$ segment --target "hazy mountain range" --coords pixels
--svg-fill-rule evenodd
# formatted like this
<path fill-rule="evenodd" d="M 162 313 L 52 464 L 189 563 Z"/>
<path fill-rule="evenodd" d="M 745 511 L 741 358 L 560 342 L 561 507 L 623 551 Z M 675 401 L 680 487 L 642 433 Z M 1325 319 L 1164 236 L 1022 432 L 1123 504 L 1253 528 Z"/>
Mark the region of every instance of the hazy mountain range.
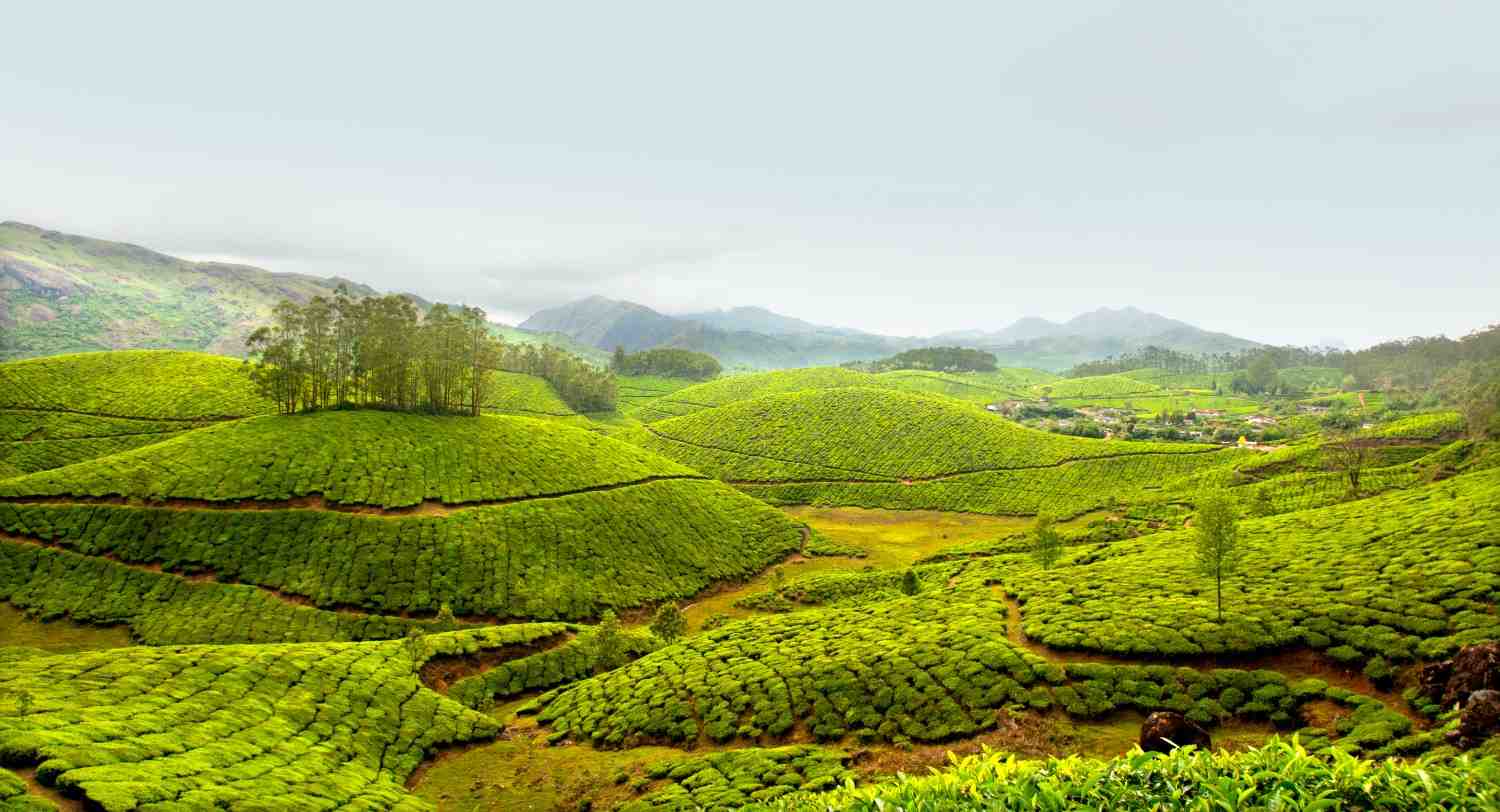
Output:
<path fill-rule="evenodd" d="M 115 348 L 181 348 L 233 355 L 242 353 L 244 336 L 268 320 L 272 307 L 284 297 L 300 303 L 345 284 L 358 296 L 379 293 L 367 286 L 340 278 L 278 273 L 243 265 L 183 260 L 133 245 L 68 234 L 8 221 L 0 227 L 0 357 L 11 358 Z M 640 304 L 595 296 L 537 312 L 516 328 L 496 328 L 509 340 L 556 344 L 598 360 L 617 345 L 631 351 L 666 345 L 711 353 L 728 367 L 774 368 L 872 360 L 915 347 L 945 345 L 979 347 L 995 353 L 1003 364 L 1057 369 L 1154 344 L 1187 352 L 1225 352 L 1256 346 L 1255 342 L 1210 331 L 1134 308 L 1098 309 L 1060 324 L 1031 316 L 999 329 L 956 331 L 932 337 L 894 337 L 812 323 L 758 307 L 742 307 L 670 316 Z M 417 295 L 406 294 L 423 307 L 429 304 Z"/>

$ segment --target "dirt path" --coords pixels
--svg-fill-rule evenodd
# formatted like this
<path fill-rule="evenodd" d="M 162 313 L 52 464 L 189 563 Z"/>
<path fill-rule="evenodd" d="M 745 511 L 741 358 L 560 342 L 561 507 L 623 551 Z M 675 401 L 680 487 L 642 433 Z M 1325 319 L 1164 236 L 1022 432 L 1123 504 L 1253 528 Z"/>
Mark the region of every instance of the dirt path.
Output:
<path fill-rule="evenodd" d="M 36 777 L 37 767 L 10 767 L 10 771 L 20 777 L 27 787 L 29 795 L 40 797 L 52 802 L 62 812 L 83 812 L 89 808 L 84 801 L 64 795 L 60 790 L 43 784 Z"/>
<path fill-rule="evenodd" d="M 335 502 L 318 493 L 279 500 L 242 499 L 218 500 L 173 497 L 156 500 L 119 496 L 76 496 L 72 495 L 0 496 L 0 502 L 27 505 L 123 505 L 142 508 L 177 510 L 219 510 L 242 511 L 295 510 L 327 511 L 381 517 L 432 516 L 448 516 L 466 510 L 544 500 L 636 487 L 662 481 L 683 480 L 714 481 L 700 474 L 672 474 L 650 476 L 634 480 L 596 485 L 563 491 L 540 494 L 530 494 L 460 503 L 449 503 L 429 499 L 414 505 L 393 507 Z"/>

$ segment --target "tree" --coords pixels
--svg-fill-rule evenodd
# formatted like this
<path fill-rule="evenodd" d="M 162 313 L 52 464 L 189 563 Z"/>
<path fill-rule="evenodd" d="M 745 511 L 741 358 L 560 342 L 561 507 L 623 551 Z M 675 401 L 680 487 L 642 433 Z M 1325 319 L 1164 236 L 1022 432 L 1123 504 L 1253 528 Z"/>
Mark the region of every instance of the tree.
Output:
<path fill-rule="evenodd" d="M 903 575 L 901 585 L 902 592 L 906 595 L 914 595 L 921 591 L 921 585 L 917 575 L 914 569 L 908 568 Z"/>
<path fill-rule="evenodd" d="M 623 346 L 617 344 L 614 350 L 612 357 L 611 368 L 618 373 L 623 373 L 627 360 L 627 356 Z"/>
<path fill-rule="evenodd" d="M 1061 537 L 1055 528 L 1055 519 L 1051 514 L 1041 513 L 1037 517 L 1032 533 L 1032 554 L 1039 565 L 1044 569 L 1050 569 L 1061 557 L 1063 546 Z"/>
<path fill-rule="evenodd" d="M 435 617 L 434 626 L 438 631 L 451 631 L 459 628 L 454 614 L 449 604 L 443 601 Z"/>
<path fill-rule="evenodd" d="M 1197 513 L 1194 524 L 1197 536 L 1196 563 L 1200 573 L 1215 580 L 1217 597 L 1218 622 L 1223 622 L 1223 580 L 1237 571 L 1242 556 L 1238 540 L 1238 516 L 1234 501 L 1227 495 L 1217 492 L 1201 494 L 1197 501 Z"/>
<path fill-rule="evenodd" d="M 1323 447 L 1323 457 L 1329 470 L 1341 474 L 1348 484 L 1350 498 L 1359 496 L 1363 469 L 1368 466 L 1373 450 L 1370 444 L 1362 439 L 1352 429 L 1335 434 L 1330 442 L 1325 443 Z"/>
<path fill-rule="evenodd" d="M 618 617 L 613 610 L 605 610 L 600 622 L 593 631 L 591 645 L 596 673 L 602 673 L 618 667 L 623 664 L 625 657 L 625 640 Z"/>
<path fill-rule="evenodd" d="M 681 637 L 686 631 L 687 621 L 675 602 L 666 602 L 659 606 L 650 625 L 651 632 L 664 642 L 670 643 Z"/>

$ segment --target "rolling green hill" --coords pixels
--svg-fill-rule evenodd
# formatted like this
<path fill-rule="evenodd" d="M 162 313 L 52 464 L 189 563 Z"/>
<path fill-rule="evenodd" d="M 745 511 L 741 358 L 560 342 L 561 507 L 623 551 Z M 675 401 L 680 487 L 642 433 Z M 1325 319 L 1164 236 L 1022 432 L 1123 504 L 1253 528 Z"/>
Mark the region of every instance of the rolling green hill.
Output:
<path fill-rule="evenodd" d="M 1146 491 L 1161 482 L 1232 461 L 1238 452 L 1203 445 L 1106 441 L 1063 436 L 1029 429 L 952 399 L 887 390 L 857 387 L 837 389 L 814 389 L 744 400 L 651 424 L 619 436 L 743 488 L 748 493 L 776 504 L 823 504 L 1027 515 L 1048 509 L 1073 516 Z"/>
<path fill-rule="evenodd" d="M 267 416 L 217 424 L 139 449 L 3 481 L 0 525 L 15 556 L 11 588 L 20 590 L 43 564 L 73 573 L 80 563 L 68 557 L 43 561 L 27 544 L 185 575 L 208 572 L 216 579 L 258 586 L 323 609 L 353 608 L 371 614 L 415 613 L 430 616 L 446 605 L 462 615 L 583 618 L 695 593 L 715 581 L 745 577 L 802 546 L 801 532 L 789 519 L 729 487 L 643 449 L 554 421 L 515 417 L 450 418 L 368 411 L 342 411 L 293 416 Z M 130 600 L 120 612 L 131 616 L 145 610 Z"/>

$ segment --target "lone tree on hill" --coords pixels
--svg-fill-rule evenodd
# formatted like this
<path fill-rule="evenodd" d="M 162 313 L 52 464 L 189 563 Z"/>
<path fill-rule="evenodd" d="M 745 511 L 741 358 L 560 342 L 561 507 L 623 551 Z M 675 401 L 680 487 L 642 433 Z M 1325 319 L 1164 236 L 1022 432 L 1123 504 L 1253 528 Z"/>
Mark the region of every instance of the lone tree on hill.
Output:
<path fill-rule="evenodd" d="M 1220 493 L 1205 493 L 1198 498 L 1195 525 L 1197 535 L 1196 564 L 1202 574 L 1214 579 L 1216 583 L 1218 622 L 1223 621 L 1223 599 L 1222 586 L 1224 578 L 1235 573 L 1240 563 L 1242 553 L 1238 541 L 1238 513 L 1232 498 Z"/>
<path fill-rule="evenodd" d="M 1362 473 L 1369 463 L 1373 450 L 1370 444 L 1359 437 L 1352 431 L 1343 431 L 1334 435 L 1333 439 L 1323 446 L 1323 455 L 1330 470 L 1341 474 L 1348 484 L 1350 498 L 1357 497 L 1360 492 Z"/>
<path fill-rule="evenodd" d="M 651 632 L 665 642 L 670 643 L 681 637 L 686 630 L 687 622 L 677 605 L 672 602 L 662 603 L 658 609 L 650 625 Z"/>
<path fill-rule="evenodd" d="M 1050 569 L 1061 557 L 1063 546 L 1062 540 L 1055 528 L 1055 519 L 1051 514 L 1041 513 L 1037 517 L 1032 533 L 1032 555 L 1043 569 Z"/>
<path fill-rule="evenodd" d="M 624 663 L 626 643 L 617 614 L 612 610 L 606 610 L 593 632 L 592 649 L 596 673 L 602 673 L 618 667 Z"/>
<path fill-rule="evenodd" d="M 902 592 L 906 595 L 914 595 L 921 591 L 921 586 L 917 575 L 913 569 L 907 569 L 903 575 L 901 585 Z"/>

